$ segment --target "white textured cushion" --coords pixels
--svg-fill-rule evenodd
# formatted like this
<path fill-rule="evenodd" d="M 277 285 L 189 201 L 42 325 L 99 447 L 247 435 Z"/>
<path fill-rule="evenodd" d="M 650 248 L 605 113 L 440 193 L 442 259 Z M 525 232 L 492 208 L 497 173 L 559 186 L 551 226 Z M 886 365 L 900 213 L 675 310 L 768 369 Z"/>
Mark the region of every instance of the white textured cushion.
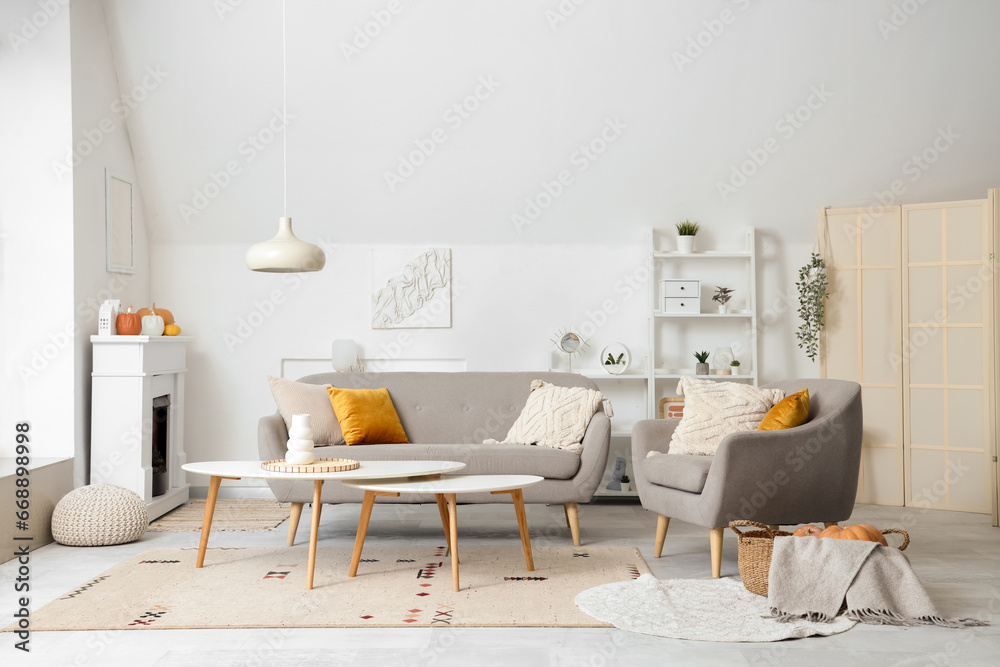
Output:
<path fill-rule="evenodd" d="M 677 393 L 685 397 L 683 417 L 671 437 L 669 454 L 714 455 L 719 443 L 726 435 L 735 432 L 755 430 L 769 410 L 784 397 L 784 392 L 777 389 L 765 389 L 743 383 L 702 380 L 691 377 L 682 377 L 677 387 Z"/>
<path fill-rule="evenodd" d="M 314 433 L 313 440 L 316 445 L 344 445 L 345 441 L 340 425 L 333 409 L 330 397 L 325 385 L 321 385 L 297 382 L 277 377 L 268 376 L 268 382 L 278 410 L 284 421 L 287 429 L 291 429 L 292 415 L 297 414 L 311 414 L 311 427 Z"/>
<path fill-rule="evenodd" d="M 502 442 L 506 444 L 535 444 L 546 447 L 565 449 L 577 453 L 582 452 L 582 440 L 590 421 L 605 399 L 600 392 L 582 387 L 560 387 L 538 379 L 531 382 L 531 390 L 526 405 Z M 488 440 L 485 444 L 493 442 Z"/>

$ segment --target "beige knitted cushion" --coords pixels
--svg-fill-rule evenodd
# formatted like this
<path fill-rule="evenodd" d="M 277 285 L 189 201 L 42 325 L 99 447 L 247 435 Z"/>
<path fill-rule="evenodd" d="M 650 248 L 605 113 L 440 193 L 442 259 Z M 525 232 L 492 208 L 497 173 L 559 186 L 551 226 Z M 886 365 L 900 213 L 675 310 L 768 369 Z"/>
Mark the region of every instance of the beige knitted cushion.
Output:
<path fill-rule="evenodd" d="M 524 409 L 502 442 L 506 444 L 535 444 L 546 447 L 564 449 L 577 453 L 582 452 L 582 439 L 593 416 L 599 409 L 604 398 L 600 392 L 582 387 L 561 387 L 539 380 L 534 380 Z"/>
<path fill-rule="evenodd" d="M 110 484 L 100 484 L 77 488 L 62 498 L 53 510 L 51 530 L 55 542 L 70 546 L 109 546 L 135 541 L 145 533 L 149 523 L 148 511 L 144 500 L 134 492 L 119 486 Z"/>
<path fill-rule="evenodd" d="M 669 454 L 714 455 L 721 440 L 729 433 L 754 430 L 774 404 L 784 398 L 784 392 L 777 389 L 765 389 L 742 383 L 702 380 L 691 377 L 682 377 L 677 387 L 677 392 L 685 397 L 683 417 L 670 439 Z"/>
<path fill-rule="evenodd" d="M 297 414 L 311 414 L 311 427 L 314 433 L 313 440 L 316 445 L 346 445 L 345 440 L 326 388 L 330 385 L 319 385 L 298 382 L 272 376 L 268 376 L 268 382 L 279 412 L 285 422 L 287 431 L 291 429 L 292 415 Z"/>

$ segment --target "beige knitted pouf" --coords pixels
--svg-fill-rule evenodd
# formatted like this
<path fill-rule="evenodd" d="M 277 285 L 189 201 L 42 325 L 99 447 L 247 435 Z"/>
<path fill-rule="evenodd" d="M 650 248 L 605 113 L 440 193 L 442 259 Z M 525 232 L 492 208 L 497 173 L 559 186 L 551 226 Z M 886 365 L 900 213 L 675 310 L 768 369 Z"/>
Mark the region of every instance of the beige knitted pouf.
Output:
<path fill-rule="evenodd" d="M 131 542 L 138 539 L 146 532 L 149 522 L 147 507 L 142 498 L 132 491 L 113 484 L 98 484 L 75 489 L 62 498 L 53 510 L 51 530 L 55 542 L 70 546 L 108 546 Z"/>

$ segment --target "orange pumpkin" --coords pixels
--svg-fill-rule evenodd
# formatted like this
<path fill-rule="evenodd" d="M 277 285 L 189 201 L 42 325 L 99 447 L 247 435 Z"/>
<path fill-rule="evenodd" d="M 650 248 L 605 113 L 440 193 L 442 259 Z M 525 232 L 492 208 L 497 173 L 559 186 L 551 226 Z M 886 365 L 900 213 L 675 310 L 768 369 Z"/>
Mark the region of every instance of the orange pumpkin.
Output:
<path fill-rule="evenodd" d="M 827 528 L 820 533 L 819 537 L 830 537 L 840 539 L 858 540 L 876 542 L 884 546 L 888 546 L 886 541 L 879 530 L 868 524 L 857 524 L 850 526 L 842 526 L 834 525 Z"/>
<path fill-rule="evenodd" d="M 795 536 L 808 536 L 819 537 L 824 530 L 812 524 L 807 524 L 796 529 L 793 534 Z"/>
<path fill-rule="evenodd" d="M 156 307 L 155 301 L 153 303 L 151 308 L 141 308 L 137 313 L 141 322 L 141 318 L 153 314 L 162 317 L 165 325 L 172 324 L 175 322 L 174 317 L 170 311 L 166 309 Z"/>
<path fill-rule="evenodd" d="M 132 307 L 130 306 L 125 313 L 120 313 L 116 319 L 116 331 L 118 335 L 138 335 L 141 331 L 141 319 L 138 314 L 132 312 Z"/>

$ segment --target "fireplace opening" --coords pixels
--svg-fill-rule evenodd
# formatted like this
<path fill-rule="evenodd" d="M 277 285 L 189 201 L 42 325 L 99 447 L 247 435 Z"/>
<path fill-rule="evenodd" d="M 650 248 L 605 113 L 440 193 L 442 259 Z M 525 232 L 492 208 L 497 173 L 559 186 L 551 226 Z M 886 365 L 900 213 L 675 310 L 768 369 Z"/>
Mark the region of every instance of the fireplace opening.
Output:
<path fill-rule="evenodd" d="M 152 431 L 151 435 L 152 453 L 152 497 L 163 496 L 168 490 L 167 450 L 168 436 L 168 427 L 170 399 L 169 394 L 153 398 L 152 405 Z"/>

